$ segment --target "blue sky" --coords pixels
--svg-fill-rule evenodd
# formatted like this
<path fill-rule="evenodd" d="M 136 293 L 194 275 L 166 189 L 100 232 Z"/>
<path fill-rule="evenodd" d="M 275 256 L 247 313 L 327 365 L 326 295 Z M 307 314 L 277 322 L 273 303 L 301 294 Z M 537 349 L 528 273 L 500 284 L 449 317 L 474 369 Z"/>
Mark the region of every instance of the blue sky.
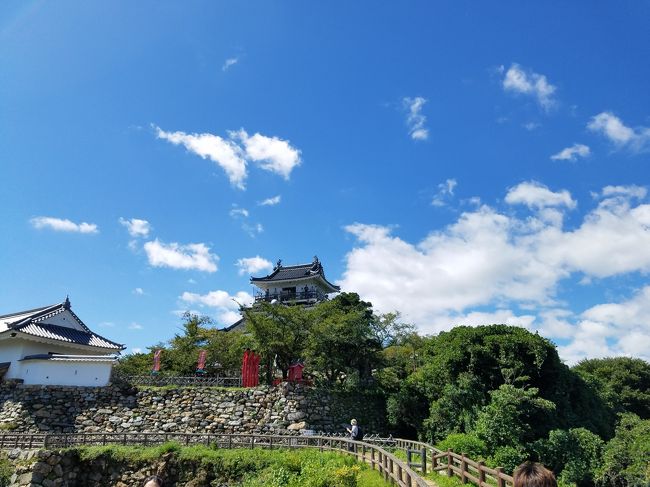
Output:
<path fill-rule="evenodd" d="M 15 1 L 0 6 L 0 269 L 0 313 L 60 302 L 69 294 L 75 310 L 94 330 L 137 351 L 176 333 L 181 310 L 197 310 L 226 325 L 235 318 L 235 302 L 250 300 L 249 275 L 265 275 L 279 257 L 287 264 L 309 262 L 316 253 L 323 262 L 329 279 L 373 302 L 380 311 L 398 310 L 424 333 L 436 333 L 457 324 L 509 323 L 522 325 L 554 340 L 569 364 L 587 356 L 632 355 L 650 359 L 650 205 L 647 194 L 650 157 L 650 4 L 643 2 L 295 2 L 70 2 Z"/>

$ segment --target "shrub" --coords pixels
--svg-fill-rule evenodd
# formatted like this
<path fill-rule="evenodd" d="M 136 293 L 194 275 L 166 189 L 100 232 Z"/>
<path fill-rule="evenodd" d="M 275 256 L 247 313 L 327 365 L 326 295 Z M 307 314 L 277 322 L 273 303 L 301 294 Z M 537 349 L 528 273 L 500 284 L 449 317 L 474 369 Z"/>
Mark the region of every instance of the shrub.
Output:
<path fill-rule="evenodd" d="M 457 433 L 449 435 L 442 441 L 437 444 L 437 448 L 443 451 L 451 450 L 459 454 L 463 453 L 474 460 L 478 460 L 485 457 L 487 454 L 487 447 L 484 441 L 473 434 Z"/>
<path fill-rule="evenodd" d="M 520 447 L 506 446 L 502 446 L 495 449 L 494 454 L 490 457 L 489 457 L 487 462 L 489 466 L 496 467 L 502 467 L 504 471 L 510 474 L 521 464 L 528 459 L 528 454 Z"/>
<path fill-rule="evenodd" d="M 2 458 L 0 461 L 0 487 L 6 487 L 10 485 L 10 481 L 12 474 L 13 476 L 14 470 L 13 465 L 6 459 Z"/>
<path fill-rule="evenodd" d="M 621 414 L 619 425 L 616 429 L 616 433 L 613 439 L 608 442 L 604 449 L 603 464 L 598 475 L 599 483 L 603 485 L 622 486 L 635 486 L 650 485 L 650 436 L 650 420 L 642 420 L 634 414 Z"/>
<path fill-rule="evenodd" d="M 576 428 L 568 430 L 554 430 L 549 433 L 549 438 L 536 441 L 534 447 L 541 462 L 550 467 L 558 477 L 558 481 L 567 484 L 575 484 L 579 486 L 588 486 L 593 484 L 596 471 L 601 462 L 602 452 L 604 442 L 595 434 L 583 428 Z"/>

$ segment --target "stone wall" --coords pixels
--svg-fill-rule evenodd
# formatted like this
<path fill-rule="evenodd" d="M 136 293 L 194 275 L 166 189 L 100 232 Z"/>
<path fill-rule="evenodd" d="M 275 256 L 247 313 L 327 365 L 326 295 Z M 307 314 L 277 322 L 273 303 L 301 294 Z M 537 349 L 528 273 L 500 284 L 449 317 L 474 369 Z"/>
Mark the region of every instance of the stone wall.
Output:
<path fill-rule="evenodd" d="M 103 455 L 91 460 L 81 459 L 78 450 L 51 451 L 47 450 L 10 450 L 9 459 L 16 470 L 10 480 L 9 487 L 124 487 L 141 486 L 149 475 L 157 475 L 164 479 L 167 487 L 179 486 L 190 487 L 208 487 L 216 485 L 228 485 L 227 479 L 218 478 L 225 475 L 212 466 L 205 464 L 200 459 L 180 461 L 176 453 L 170 451 L 154 461 L 132 460 L 128 462 L 117 460 L 109 455 Z"/>
<path fill-rule="evenodd" d="M 335 400 L 328 392 L 287 384 L 276 387 L 261 387 L 253 389 L 180 388 L 146 389 L 142 390 L 113 386 L 97 388 L 11 385 L 0 387 L 0 430 L 16 432 L 167 432 L 200 433 L 284 433 L 306 429 L 321 431 L 341 431 L 342 426 L 349 418 L 333 417 L 330 405 Z"/>

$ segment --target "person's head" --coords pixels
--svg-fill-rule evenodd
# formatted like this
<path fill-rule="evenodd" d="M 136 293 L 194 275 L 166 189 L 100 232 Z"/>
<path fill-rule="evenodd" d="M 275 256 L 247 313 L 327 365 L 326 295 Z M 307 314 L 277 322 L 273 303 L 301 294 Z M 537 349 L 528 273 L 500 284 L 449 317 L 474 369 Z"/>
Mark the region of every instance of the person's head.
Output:
<path fill-rule="evenodd" d="M 163 482 L 161 478 L 155 475 L 153 475 L 147 478 L 146 478 L 144 482 L 143 487 L 163 487 Z"/>
<path fill-rule="evenodd" d="M 351 421 L 351 425 L 357 425 L 357 421 L 356 419 L 352 419 Z"/>
<path fill-rule="evenodd" d="M 513 475 L 514 481 L 514 487 L 557 487 L 557 482 L 552 472 L 539 463 L 531 462 L 525 462 L 516 469 Z"/>

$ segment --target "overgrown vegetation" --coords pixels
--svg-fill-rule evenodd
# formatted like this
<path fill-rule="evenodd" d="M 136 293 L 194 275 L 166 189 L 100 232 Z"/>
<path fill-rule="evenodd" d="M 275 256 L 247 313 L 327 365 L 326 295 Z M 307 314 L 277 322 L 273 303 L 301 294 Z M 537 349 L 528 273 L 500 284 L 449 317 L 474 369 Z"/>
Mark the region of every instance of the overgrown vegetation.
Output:
<path fill-rule="evenodd" d="M 12 476 L 14 472 L 14 468 L 8 460 L 8 459 L 4 457 L 0 457 L 0 487 L 6 487 L 10 485 L 11 476 Z"/>
<path fill-rule="evenodd" d="M 473 328 L 461 326 L 432 337 L 419 336 L 410 325 L 402 323 L 398 313 L 378 315 L 354 293 L 344 293 L 311 309 L 264 304 L 244 311 L 248 326 L 246 333 L 224 333 L 213 330 L 208 319 L 187 315 L 181 332 L 169 342 L 152 348 L 164 347 L 164 369 L 173 374 L 193 373 L 199 348 L 208 350 L 209 363 L 219 362 L 225 368 L 238 369 L 244 347 L 255 349 L 262 355 L 266 381 L 270 381 L 275 369 L 284 377 L 291 362 L 302 359 L 315 384 L 359 394 L 371 391 L 386 405 L 383 414 L 393 436 L 415 438 L 468 454 L 477 460 L 511 470 L 525 459 L 541 460 L 553 470 L 564 485 L 649 485 L 650 364 L 638 358 L 610 358 L 586 360 L 569 369 L 559 358 L 555 344 L 518 326 L 492 325 Z M 118 368 L 146 374 L 151 366 L 151 353 L 126 357 Z"/>
<path fill-rule="evenodd" d="M 173 452 L 181 472 L 190 473 L 199 466 L 206 473 L 208 481 L 254 487 L 270 486 L 285 487 L 382 487 L 387 485 L 378 473 L 370 470 L 368 466 L 358 463 L 351 457 L 331 452 L 322 453 L 314 450 L 272 450 L 257 449 L 219 450 L 203 445 L 183 447 L 175 443 L 168 443 L 160 446 L 147 448 L 120 446 L 89 447 L 74 449 L 83 463 L 101 459 L 106 462 L 135 464 L 142 463 L 152 463 L 166 453 Z"/>

